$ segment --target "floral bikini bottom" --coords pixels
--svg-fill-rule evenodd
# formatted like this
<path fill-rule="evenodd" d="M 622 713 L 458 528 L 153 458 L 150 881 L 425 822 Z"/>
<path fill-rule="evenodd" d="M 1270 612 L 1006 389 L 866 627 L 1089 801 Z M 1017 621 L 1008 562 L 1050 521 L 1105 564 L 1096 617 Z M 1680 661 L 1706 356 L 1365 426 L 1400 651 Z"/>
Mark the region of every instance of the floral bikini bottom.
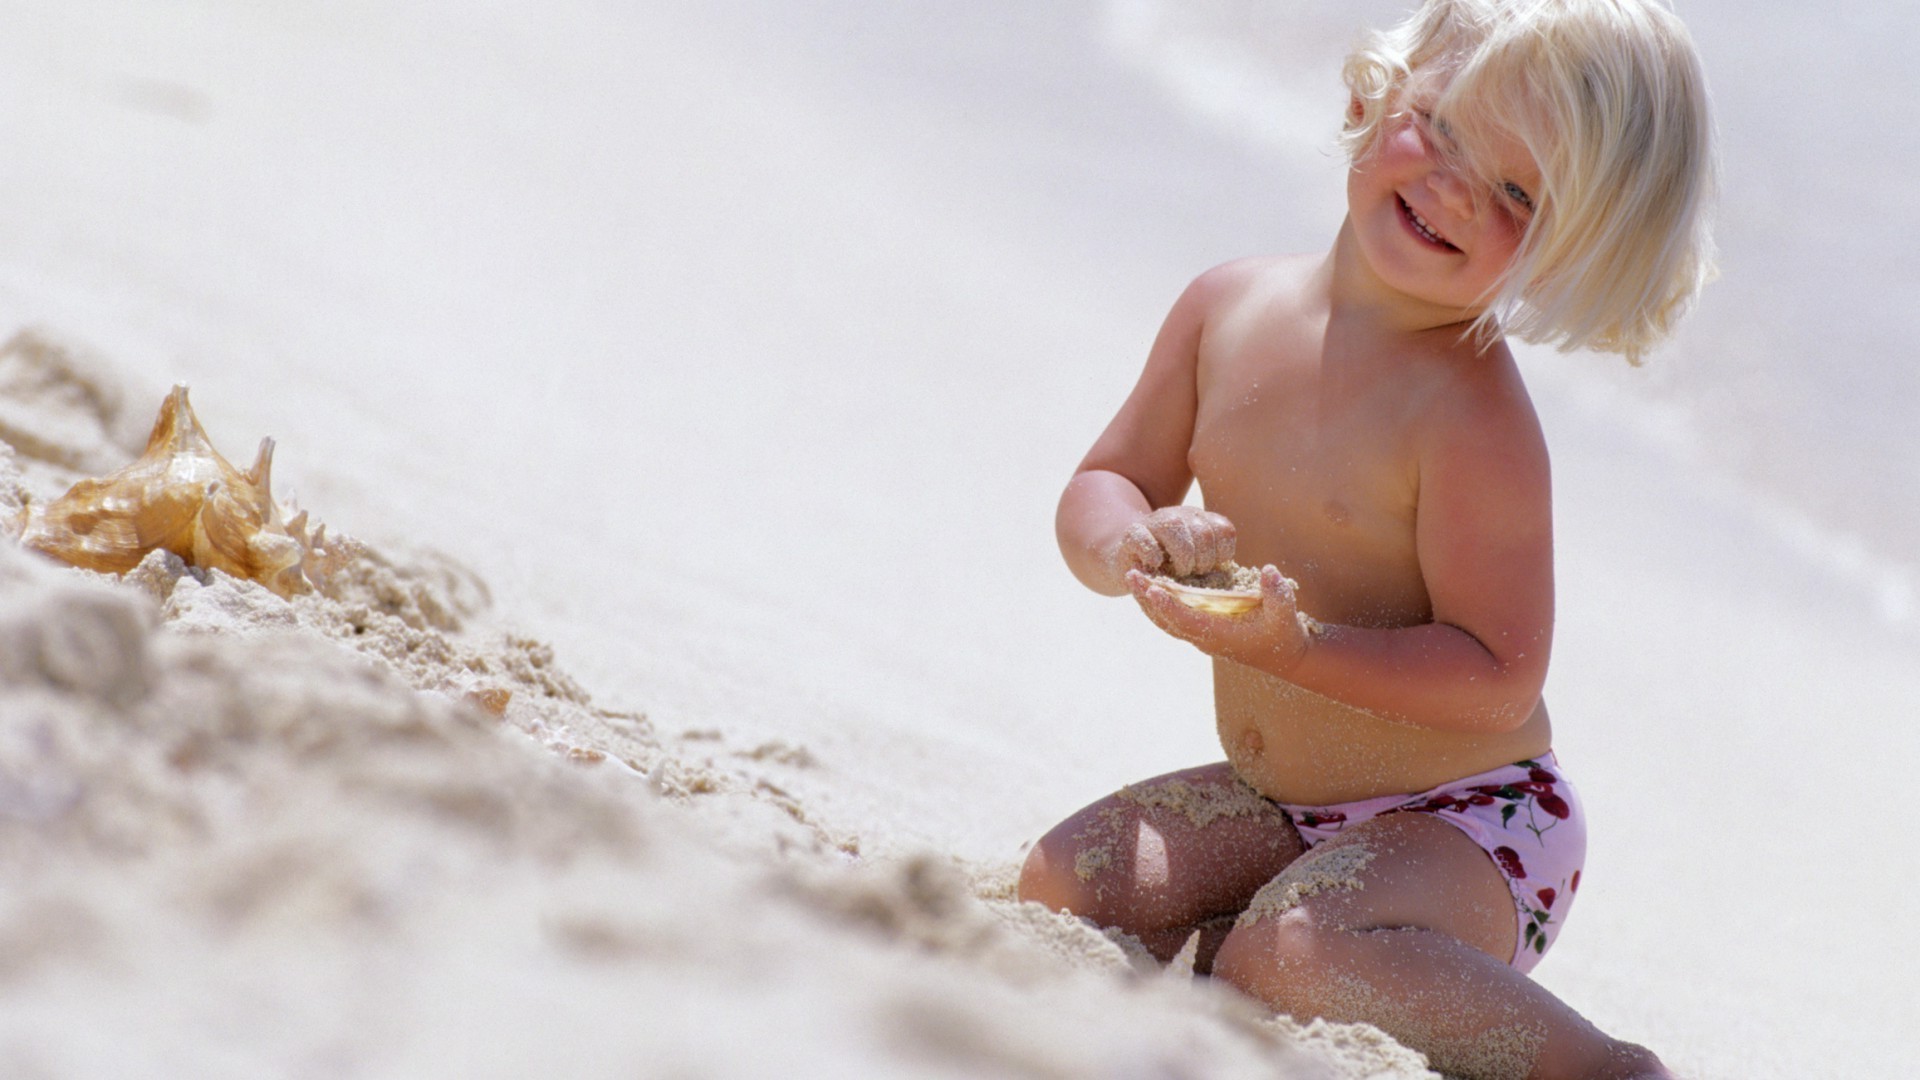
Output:
<path fill-rule="evenodd" d="M 1531 970 L 1551 945 L 1578 888 L 1586 850 L 1585 820 L 1573 786 L 1564 779 L 1551 752 L 1542 756 L 1453 781 L 1429 791 L 1412 795 L 1391 795 L 1330 806 L 1280 805 L 1310 848 L 1353 826 L 1390 812 L 1431 813 L 1459 829 L 1489 854 L 1506 880 L 1516 905 L 1519 930 L 1512 966 L 1524 973 Z"/>

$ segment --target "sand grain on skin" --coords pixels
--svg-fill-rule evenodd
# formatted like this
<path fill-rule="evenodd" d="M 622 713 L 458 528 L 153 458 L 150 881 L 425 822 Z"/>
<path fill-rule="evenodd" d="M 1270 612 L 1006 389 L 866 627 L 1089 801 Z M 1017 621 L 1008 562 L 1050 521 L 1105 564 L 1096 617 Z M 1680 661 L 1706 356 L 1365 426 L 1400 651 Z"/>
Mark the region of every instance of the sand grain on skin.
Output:
<path fill-rule="evenodd" d="M 1123 787 L 1117 797 L 1147 809 L 1168 809 L 1180 813 L 1197 828 L 1204 828 L 1221 817 L 1270 816 L 1280 820 L 1281 813 L 1276 806 L 1262 797 L 1250 786 L 1237 780 L 1230 784 L 1196 785 L 1182 779 L 1168 779 Z"/>
<path fill-rule="evenodd" d="M 1547 1032 L 1537 1024 L 1517 1021 L 1489 1026 L 1477 1019 L 1481 1007 L 1464 1005 L 1461 996 L 1471 994 L 1471 987 L 1414 988 L 1398 987 L 1390 994 L 1361 978 L 1352 975 L 1335 977 L 1323 990 L 1323 1015 L 1350 1022 L 1359 1021 L 1373 1024 L 1425 1053 L 1430 1065 L 1448 1075 L 1479 1080 L 1525 1080 L 1547 1040 Z"/>
<path fill-rule="evenodd" d="M 1277 916 L 1296 907 L 1307 897 L 1325 890 L 1362 890 L 1366 886 L 1359 875 L 1375 856 L 1363 843 L 1354 842 L 1335 847 L 1322 847 L 1295 861 L 1257 892 L 1247 908 L 1236 921 L 1236 928 L 1249 928 L 1265 918 Z"/>

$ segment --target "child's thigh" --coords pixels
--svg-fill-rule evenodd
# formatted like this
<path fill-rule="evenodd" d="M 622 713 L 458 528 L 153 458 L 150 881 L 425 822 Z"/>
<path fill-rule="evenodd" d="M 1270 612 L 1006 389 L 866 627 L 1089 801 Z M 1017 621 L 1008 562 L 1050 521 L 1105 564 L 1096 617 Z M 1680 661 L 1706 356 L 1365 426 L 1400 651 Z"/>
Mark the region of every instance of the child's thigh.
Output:
<path fill-rule="evenodd" d="M 1464 833 L 1432 814 L 1392 813 L 1363 823 L 1320 845 L 1295 862 L 1258 893 L 1233 933 L 1235 953 L 1268 949 L 1319 951 L 1315 942 L 1330 933 L 1411 928 L 1439 932 L 1507 963 L 1513 956 L 1519 926 L 1511 890 L 1490 856 Z"/>
<path fill-rule="evenodd" d="M 1047 833 L 1031 851 L 1021 877 L 1020 896 L 1121 928 L 1159 928 L 1188 925 L 1241 910 L 1258 889 L 1300 854 L 1305 844 L 1281 810 L 1235 776 L 1227 762 L 1167 774 L 1129 787 L 1083 808 Z"/>

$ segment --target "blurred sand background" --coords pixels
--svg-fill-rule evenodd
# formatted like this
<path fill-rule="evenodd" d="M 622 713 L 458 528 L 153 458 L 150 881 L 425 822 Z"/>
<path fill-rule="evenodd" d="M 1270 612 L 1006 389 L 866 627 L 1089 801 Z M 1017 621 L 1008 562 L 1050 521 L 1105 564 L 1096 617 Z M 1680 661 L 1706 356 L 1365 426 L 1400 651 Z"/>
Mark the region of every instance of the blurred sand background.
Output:
<path fill-rule="evenodd" d="M 0 363 L 10 489 L 41 498 L 130 456 L 170 382 L 186 382 L 216 443 L 237 459 L 271 433 L 277 489 L 389 558 L 345 600 L 296 604 L 158 567 L 143 591 L 0 562 L 0 634 L 16 656 L 135 655 L 136 665 L 1 665 L 0 1067 L 16 1076 L 1422 1075 L 1363 1031 L 1266 1026 L 1209 991 L 1145 972 L 1098 935 L 1005 901 L 1022 846 L 1070 810 L 1128 781 L 1214 758 L 1204 660 L 1071 582 L 1050 540 L 1056 491 L 1132 381 L 1163 311 L 1191 275 L 1235 254 L 1324 246 L 1340 216 L 1336 66 L 1354 27 L 1392 4 L 838 4 L 11 3 L 0 51 L 0 335 L 38 328 Z M 1919 762 L 1915 370 L 1907 361 L 1912 211 L 1896 185 L 1920 158 L 1896 94 L 1854 88 L 1861 70 L 1890 73 L 1913 18 L 1887 8 L 1688 5 L 1719 98 L 1727 161 L 1726 272 L 1684 338 L 1637 374 L 1604 357 L 1527 358 L 1556 462 L 1561 622 L 1548 699 L 1595 823 L 1578 915 L 1536 977 L 1601 1023 L 1700 1077 L 1901 1076 L 1913 1071 L 1919 936 L 1904 915 L 1920 859 L 1893 807 Z M 516 691 L 500 733 L 456 703 L 475 680 Z"/>

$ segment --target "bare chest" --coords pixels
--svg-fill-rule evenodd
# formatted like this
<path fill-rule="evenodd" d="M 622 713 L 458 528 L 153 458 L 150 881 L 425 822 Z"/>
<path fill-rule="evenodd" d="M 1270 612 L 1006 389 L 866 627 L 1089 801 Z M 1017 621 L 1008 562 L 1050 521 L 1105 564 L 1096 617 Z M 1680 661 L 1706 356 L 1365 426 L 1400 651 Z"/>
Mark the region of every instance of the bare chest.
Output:
<path fill-rule="evenodd" d="M 1300 582 L 1302 605 L 1321 618 L 1379 625 L 1422 620 L 1430 613 L 1414 540 L 1419 469 L 1410 444 L 1408 402 L 1391 387 L 1368 381 L 1327 376 L 1317 363 L 1268 357 L 1268 362 L 1215 364 L 1202 386 L 1188 462 L 1209 508 L 1228 516 L 1238 531 L 1239 562 L 1253 564 L 1271 563 Z"/>

